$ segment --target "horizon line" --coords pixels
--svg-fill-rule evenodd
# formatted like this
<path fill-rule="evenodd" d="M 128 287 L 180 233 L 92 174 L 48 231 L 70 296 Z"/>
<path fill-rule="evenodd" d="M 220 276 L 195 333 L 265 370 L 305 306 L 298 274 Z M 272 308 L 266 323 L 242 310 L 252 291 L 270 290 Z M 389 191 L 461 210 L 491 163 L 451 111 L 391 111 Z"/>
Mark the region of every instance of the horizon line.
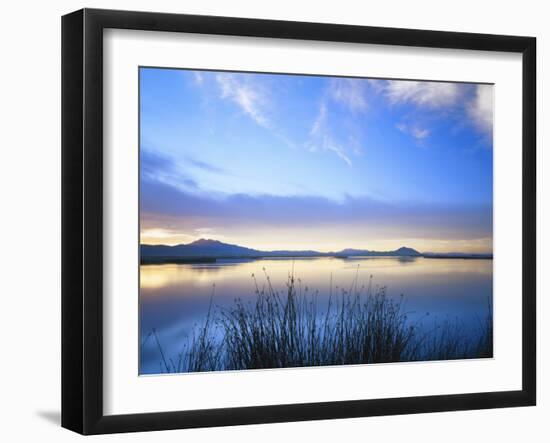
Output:
<path fill-rule="evenodd" d="M 431 254 L 435 255 L 442 254 L 450 255 L 451 254 L 478 255 L 493 255 L 493 251 L 477 252 L 465 252 L 458 250 L 446 252 L 422 251 L 418 251 L 417 249 L 403 245 L 395 249 L 374 249 L 358 247 L 346 247 L 339 250 L 321 251 L 314 249 L 288 249 L 284 248 L 267 250 L 257 249 L 253 247 L 243 246 L 233 243 L 228 243 L 210 238 L 204 238 L 203 237 L 188 243 L 169 244 L 163 243 L 139 243 L 139 246 L 160 246 L 169 247 L 188 246 L 201 241 L 207 241 L 220 243 L 224 245 L 241 247 L 242 248 L 251 249 L 260 252 L 267 252 L 271 253 L 276 252 L 301 252 L 305 251 L 323 254 L 339 253 L 346 250 L 350 250 L 376 252 L 395 252 L 401 249 L 410 249 L 422 255 Z"/>

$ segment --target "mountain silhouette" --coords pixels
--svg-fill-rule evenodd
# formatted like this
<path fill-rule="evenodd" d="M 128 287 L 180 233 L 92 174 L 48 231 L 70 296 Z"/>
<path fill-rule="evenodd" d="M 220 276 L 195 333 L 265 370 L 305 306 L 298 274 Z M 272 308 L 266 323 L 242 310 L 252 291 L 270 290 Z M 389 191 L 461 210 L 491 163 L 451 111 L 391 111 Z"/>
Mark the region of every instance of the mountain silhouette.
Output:
<path fill-rule="evenodd" d="M 393 251 L 377 251 L 347 248 L 340 251 L 325 253 L 312 250 L 300 250 L 296 251 L 290 250 L 263 251 L 221 242 L 217 240 L 207 239 L 200 239 L 188 244 L 181 244 L 173 246 L 163 245 L 140 245 L 141 257 L 200 257 L 211 258 L 260 257 L 312 257 L 335 256 L 403 256 L 412 257 L 423 255 L 411 248 L 403 247 Z"/>

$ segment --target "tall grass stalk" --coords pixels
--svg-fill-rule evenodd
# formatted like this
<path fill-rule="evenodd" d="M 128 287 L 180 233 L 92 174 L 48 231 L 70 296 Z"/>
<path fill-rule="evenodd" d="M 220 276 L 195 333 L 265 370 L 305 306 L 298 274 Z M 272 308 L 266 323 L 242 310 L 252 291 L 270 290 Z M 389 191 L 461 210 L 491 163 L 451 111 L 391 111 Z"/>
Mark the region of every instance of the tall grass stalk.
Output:
<path fill-rule="evenodd" d="M 404 309 L 403 296 L 396 300 L 388 297 L 386 287 L 374 287 L 371 275 L 367 286 L 359 286 L 357 273 L 349 288 L 333 288 L 331 275 L 328 301 L 321 308 L 318 291 L 312 291 L 291 273 L 288 278 L 284 292 L 275 290 L 264 268 L 265 281 L 261 286 L 252 274 L 255 296 L 252 301 L 244 301 L 238 297 L 230 307 L 213 309 L 215 291 L 213 287 L 206 319 L 203 325 L 195 331 L 176 361 L 166 359 L 157 335 L 153 332 L 161 355 L 163 372 L 191 372 L 357 364 L 492 357 L 492 309 L 489 303 L 489 314 L 480 324 L 478 339 L 472 341 L 458 320 L 454 322 L 447 319 L 442 322 L 435 321 L 432 328 L 423 328 L 423 318 L 412 323 Z"/>

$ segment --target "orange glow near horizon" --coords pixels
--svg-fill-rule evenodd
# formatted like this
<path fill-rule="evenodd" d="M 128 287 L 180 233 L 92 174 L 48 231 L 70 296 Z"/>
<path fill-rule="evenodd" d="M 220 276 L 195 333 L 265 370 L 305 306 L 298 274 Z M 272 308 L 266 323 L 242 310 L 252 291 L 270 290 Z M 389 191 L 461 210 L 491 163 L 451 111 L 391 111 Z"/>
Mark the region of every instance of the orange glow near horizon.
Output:
<path fill-rule="evenodd" d="M 292 229 L 286 228 L 262 228 L 251 230 L 245 229 L 195 230 L 188 233 L 172 229 L 154 228 L 142 229 L 140 238 L 141 244 L 160 244 L 169 245 L 186 244 L 203 238 L 265 251 L 282 250 L 313 250 L 321 252 L 339 251 L 346 248 L 365 249 L 381 251 L 394 250 L 404 246 L 413 248 L 421 252 L 442 252 L 489 253 L 493 250 L 492 237 L 478 238 L 450 238 L 435 232 L 422 236 L 412 232 L 404 232 L 404 236 L 397 236 L 393 229 L 370 229 L 354 226 L 347 227 L 303 228 Z"/>

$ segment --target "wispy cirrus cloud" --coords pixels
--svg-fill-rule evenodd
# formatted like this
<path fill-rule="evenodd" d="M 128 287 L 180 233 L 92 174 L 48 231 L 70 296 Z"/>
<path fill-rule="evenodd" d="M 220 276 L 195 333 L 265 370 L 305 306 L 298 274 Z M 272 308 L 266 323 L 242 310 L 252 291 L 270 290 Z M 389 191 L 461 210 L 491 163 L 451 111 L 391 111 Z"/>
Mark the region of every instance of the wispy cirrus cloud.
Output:
<path fill-rule="evenodd" d="M 361 155 L 363 150 L 354 135 L 349 133 L 346 142 L 341 142 L 335 134 L 332 127 L 336 120 L 337 126 L 342 126 L 344 121 L 348 124 L 358 117 L 357 113 L 364 113 L 368 108 L 368 80 L 351 78 L 334 78 L 329 81 L 315 119 L 309 132 L 310 139 L 307 144 L 308 149 L 313 152 L 320 150 L 331 151 L 349 166 L 353 164 L 350 153 Z M 334 105 L 342 105 L 345 118 L 340 115 L 335 118 L 330 118 L 329 113 L 335 111 Z"/>
<path fill-rule="evenodd" d="M 394 104 L 401 103 L 409 103 L 430 108 L 438 108 L 451 105 L 456 104 L 461 96 L 461 85 L 457 83 L 450 83 L 441 82 L 390 80 L 385 85 L 383 92 L 390 102 Z"/>
<path fill-rule="evenodd" d="M 194 71 L 193 74 L 193 80 L 196 85 L 201 86 L 203 85 L 204 81 L 204 77 L 201 72 L 197 71 Z"/>
<path fill-rule="evenodd" d="M 270 128 L 270 122 L 266 115 L 264 108 L 267 102 L 267 98 L 265 93 L 260 87 L 249 80 L 245 79 L 241 76 L 237 76 L 229 73 L 221 73 L 216 75 L 216 80 L 221 90 L 221 98 L 230 100 L 238 106 L 244 113 L 255 121 L 259 125 L 266 128 Z"/>
<path fill-rule="evenodd" d="M 398 130 L 405 134 L 411 135 L 414 138 L 419 141 L 426 139 L 430 135 L 431 131 L 428 129 L 420 127 L 416 125 L 411 125 L 400 123 L 395 126 Z"/>
<path fill-rule="evenodd" d="M 367 95 L 367 81 L 360 79 L 354 79 L 340 78 L 331 80 L 328 91 L 330 98 L 336 102 L 343 105 L 353 112 L 362 112 L 366 111 L 368 106 Z"/>
<path fill-rule="evenodd" d="M 271 135 L 283 142 L 286 146 L 294 148 L 296 145 L 277 124 L 277 119 L 272 119 L 273 115 L 274 101 L 264 84 L 257 79 L 257 75 L 249 75 L 225 73 L 220 73 L 216 75 L 216 81 L 220 89 L 220 97 L 224 100 L 229 100 L 235 104 L 240 110 L 257 124 L 270 132 Z"/>
<path fill-rule="evenodd" d="M 219 98 L 230 102 L 239 108 L 242 113 L 248 117 L 258 125 L 269 131 L 271 135 L 283 142 L 287 146 L 293 148 L 303 145 L 302 141 L 296 141 L 296 135 L 290 136 L 280 129 L 278 122 L 281 116 L 277 114 L 277 99 L 269 95 L 269 91 L 259 75 L 249 75 L 237 73 L 217 73 L 214 78 L 219 91 Z M 367 111 L 367 93 L 368 81 L 359 79 L 334 78 L 327 82 L 322 103 L 315 120 L 308 134 L 309 139 L 305 145 L 311 152 L 323 150 L 332 152 L 348 165 L 352 166 L 352 162 L 345 143 L 341 143 L 331 129 L 327 113 L 335 105 L 342 105 L 345 112 L 352 114 Z M 195 78 L 195 84 L 201 87 L 206 77 L 200 76 Z M 350 151 L 357 153 L 362 150 L 356 142 Z"/>
<path fill-rule="evenodd" d="M 345 149 L 342 145 L 335 141 L 328 125 L 328 111 L 325 103 L 321 103 L 317 116 L 310 130 L 310 139 L 307 144 L 310 151 L 314 152 L 320 150 L 330 151 L 334 153 L 349 166 L 352 167 L 352 162 Z"/>
<path fill-rule="evenodd" d="M 327 116 L 327 109 L 326 104 L 322 103 L 319 108 L 318 114 L 312 126 L 310 131 L 310 135 L 315 137 L 324 133 L 326 124 Z"/>

